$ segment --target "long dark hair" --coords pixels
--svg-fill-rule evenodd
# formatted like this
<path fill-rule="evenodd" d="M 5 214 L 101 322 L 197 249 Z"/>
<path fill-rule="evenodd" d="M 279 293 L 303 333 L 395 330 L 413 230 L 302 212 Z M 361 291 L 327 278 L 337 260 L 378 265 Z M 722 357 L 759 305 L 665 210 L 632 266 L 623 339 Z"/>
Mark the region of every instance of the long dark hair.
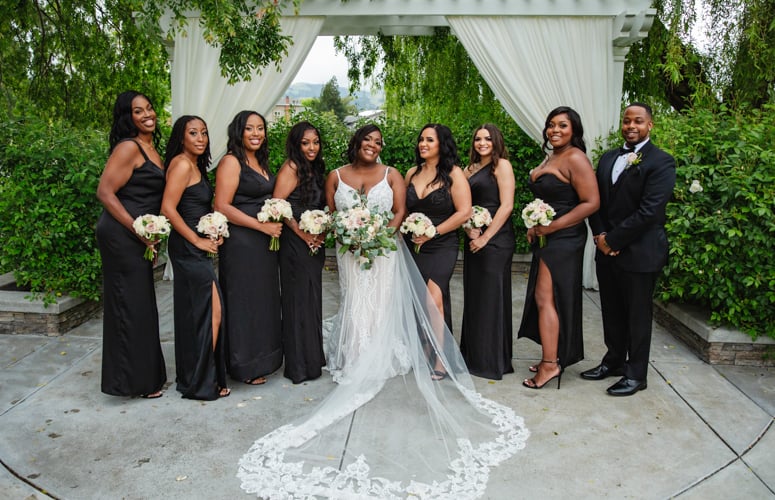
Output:
<path fill-rule="evenodd" d="M 486 123 L 475 129 L 472 135 L 469 157 L 470 164 L 479 163 L 481 160 L 481 156 L 475 148 L 475 141 L 477 133 L 481 130 L 486 130 L 490 136 L 493 148 L 492 157 L 492 162 L 489 169 L 492 176 L 500 159 L 504 159 L 508 160 L 509 156 L 503 135 L 499 129 L 494 124 Z"/>
<path fill-rule="evenodd" d="M 583 138 L 583 126 L 579 114 L 571 108 L 566 106 L 560 106 L 551 111 L 545 120 L 545 124 L 542 132 L 543 138 L 542 150 L 546 152 L 550 149 L 548 145 L 549 140 L 546 132 L 549 126 L 549 122 L 556 116 L 562 114 L 566 114 L 571 124 L 572 134 L 570 144 L 582 150 L 582 151 L 586 153 L 586 147 Z"/>
<path fill-rule="evenodd" d="M 289 132 L 286 141 L 286 156 L 296 167 L 296 171 L 299 181 L 299 185 L 302 201 L 307 204 L 315 202 L 314 196 L 315 192 L 320 193 L 323 189 L 325 173 L 325 163 L 322 156 L 323 147 L 321 134 L 317 128 L 309 122 L 303 121 L 294 125 Z M 320 140 L 321 144 L 320 150 L 316 158 L 311 163 L 301 151 L 301 143 L 305 132 L 312 129 L 317 135 Z M 316 185 L 317 189 L 313 189 Z"/>
<path fill-rule="evenodd" d="M 380 133 L 382 136 L 382 131 L 377 125 L 371 124 L 367 124 L 356 130 L 356 131 L 349 141 L 347 148 L 345 152 L 345 156 L 349 163 L 353 164 L 357 158 L 357 154 L 361 147 L 362 143 L 368 135 L 375 131 Z"/>
<path fill-rule="evenodd" d="M 173 158 L 183 152 L 183 142 L 186 128 L 189 122 L 200 119 L 207 129 L 207 124 L 201 117 L 193 115 L 184 115 L 177 119 L 173 126 L 166 150 L 164 164 L 166 170 Z M 209 183 L 207 172 L 211 162 L 210 142 L 208 137 L 207 145 L 204 152 L 197 157 L 197 167 L 205 181 Z"/>
<path fill-rule="evenodd" d="M 439 162 L 437 166 L 437 173 L 431 184 L 432 185 L 439 183 L 447 189 L 452 185 L 451 174 L 453 167 L 460 164 L 457 147 L 450 129 L 445 125 L 433 123 L 429 123 L 421 128 L 416 141 L 415 154 L 415 163 L 417 167 L 415 171 L 414 175 L 418 174 L 422 169 L 425 161 L 420 157 L 419 144 L 424 130 L 431 128 L 436 131 L 439 144 Z"/>
<path fill-rule="evenodd" d="M 240 164 L 247 164 L 247 153 L 244 146 L 243 139 L 244 131 L 248 120 L 251 115 L 256 115 L 262 120 L 265 130 L 265 138 L 259 149 L 255 153 L 255 157 L 261 167 L 269 171 L 268 158 L 269 160 L 268 139 L 268 131 L 266 119 L 260 113 L 249 110 L 243 110 L 236 115 L 228 126 L 227 131 L 227 152 L 236 157 Z"/>
<path fill-rule="evenodd" d="M 153 108 L 153 103 L 149 97 L 137 91 L 131 90 L 120 93 L 115 102 L 113 110 L 113 121 L 109 135 L 110 152 L 112 152 L 116 145 L 123 140 L 138 137 L 139 131 L 133 122 L 132 105 L 134 98 L 140 96 L 146 98 Z M 152 135 L 153 144 L 158 149 L 161 138 L 161 133 L 157 125 Z"/>

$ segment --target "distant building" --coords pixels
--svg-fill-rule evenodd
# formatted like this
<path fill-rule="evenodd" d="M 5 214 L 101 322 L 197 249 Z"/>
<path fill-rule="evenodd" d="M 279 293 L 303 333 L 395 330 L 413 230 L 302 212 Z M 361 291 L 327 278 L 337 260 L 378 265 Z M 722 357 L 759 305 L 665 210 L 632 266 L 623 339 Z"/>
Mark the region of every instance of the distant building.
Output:
<path fill-rule="evenodd" d="M 284 100 L 274 106 L 270 114 L 267 119 L 270 124 L 276 123 L 280 121 L 290 121 L 293 115 L 305 110 L 307 108 L 302 105 L 300 99 L 290 99 L 290 97 L 286 95 Z"/>
<path fill-rule="evenodd" d="M 349 128 L 354 128 L 358 122 L 374 120 L 378 119 L 384 115 L 384 110 L 365 110 L 360 112 L 359 112 L 357 116 L 347 115 L 343 120 L 344 124 Z"/>

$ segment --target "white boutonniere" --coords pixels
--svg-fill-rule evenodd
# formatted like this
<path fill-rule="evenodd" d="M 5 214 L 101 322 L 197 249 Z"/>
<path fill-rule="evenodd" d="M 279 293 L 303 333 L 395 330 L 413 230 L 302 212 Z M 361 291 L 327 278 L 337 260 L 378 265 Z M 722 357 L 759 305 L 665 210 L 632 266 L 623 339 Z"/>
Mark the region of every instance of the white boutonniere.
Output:
<path fill-rule="evenodd" d="M 625 169 L 626 169 L 632 166 L 636 166 L 641 163 L 642 159 L 642 153 L 629 152 L 626 157 L 626 165 Z"/>

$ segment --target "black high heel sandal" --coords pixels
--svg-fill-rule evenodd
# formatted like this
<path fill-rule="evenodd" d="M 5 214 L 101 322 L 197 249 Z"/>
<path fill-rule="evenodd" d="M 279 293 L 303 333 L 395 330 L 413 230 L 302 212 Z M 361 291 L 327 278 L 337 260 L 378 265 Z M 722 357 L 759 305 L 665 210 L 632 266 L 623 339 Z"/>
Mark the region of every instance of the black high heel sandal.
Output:
<path fill-rule="evenodd" d="M 559 373 L 550 378 L 540 385 L 536 384 L 535 377 L 529 379 L 525 379 L 522 384 L 524 386 L 531 389 L 541 389 L 548 383 L 555 378 L 559 379 L 558 380 L 557 388 L 559 391 L 562 376 L 564 369 L 559 363 L 559 358 L 555 361 L 544 360 L 542 359 L 540 363 L 545 363 L 554 364 L 558 365 L 559 369 Z"/>

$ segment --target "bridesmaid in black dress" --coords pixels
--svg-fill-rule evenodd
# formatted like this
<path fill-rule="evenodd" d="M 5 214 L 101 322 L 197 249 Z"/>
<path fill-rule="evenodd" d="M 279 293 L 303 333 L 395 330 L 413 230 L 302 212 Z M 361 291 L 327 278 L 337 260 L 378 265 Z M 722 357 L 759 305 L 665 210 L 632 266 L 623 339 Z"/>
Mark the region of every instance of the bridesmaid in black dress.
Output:
<path fill-rule="evenodd" d="M 533 193 L 554 208 L 556 214 L 549 226 L 537 226 L 527 231 L 527 237 L 532 246 L 533 254 L 522 320 L 518 336 L 532 339 L 542 345 L 542 361 L 529 369 L 537 375 L 522 382 L 528 388 L 539 389 L 554 378 L 558 378 L 558 389 L 563 369 L 583 359 L 582 316 L 582 269 L 584 248 L 587 235 L 585 219 L 599 209 L 599 196 L 595 174 L 587 156 L 581 120 L 577 112 L 568 107 L 559 107 L 550 112 L 545 122 L 543 148 L 550 151 L 545 160 L 530 172 L 528 185 Z M 545 245 L 540 247 L 538 236 L 545 236 Z"/>
<path fill-rule="evenodd" d="M 232 378 L 255 386 L 266 382 L 265 376 L 279 369 L 283 360 L 281 333 L 281 312 L 278 252 L 269 251 L 270 237 L 281 235 L 282 223 L 258 221 L 257 216 L 265 200 L 272 197 L 276 179 L 270 169 L 265 117 L 253 111 L 241 111 L 234 118 L 228 128 L 228 152 L 219 162 L 216 172 L 215 209 L 227 217 L 230 224 L 230 237 L 225 240 L 219 251 L 219 279 L 224 295 L 227 356 L 227 370 Z"/>
<path fill-rule="evenodd" d="M 407 213 L 423 212 L 433 223 L 437 231 L 435 237 L 404 235 L 408 246 L 420 245 L 419 251 L 412 254 L 421 274 L 428 286 L 429 293 L 451 333 L 452 330 L 449 283 L 457 260 L 459 242 L 457 230 L 472 214 L 470 187 L 459 165 L 459 161 L 456 144 L 449 128 L 439 124 L 429 124 L 423 127 L 418 137 L 415 152 L 416 166 L 408 170 L 405 177 L 407 185 Z M 440 360 L 436 360 L 432 379 L 437 380 L 445 378 L 446 374 Z"/>
<path fill-rule="evenodd" d="M 186 399 L 212 400 L 229 395 L 226 378 L 221 319 L 223 307 L 221 293 L 210 254 L 216 254 L 223 239 L 213 240 L 197 233 L 196 228 L 201 217 L 211 212 L 213 193 L 207 174 L 210 158 L 209 139 L 206 125 L 201 118 L 194 116 L 181 116 L 174 124 L 165 157 L 167 181 L 162 202 L 162 211 L 173 227 L 168 248 L 173 267 L 174 323 L 177 389 Z"/>
<path fill-rule="evenodd" d="M 287 199 L 293 210 L 293 219 L 286 219 L 285 223 L 290 230 L 283 231 L 280 241 L 280 257 L 283 347 L 285 358 L 284 376 L 295 384 L 320 377 L 325 363 L 322 339 L 322 272 L 325 256 L 323 251 L 311 252 L 324 244 L 324 235 L 312 235 L 299 229 L 297 221 L 305 210 L 322 209 L 325 205 L 324 181 L 325 165 L 321 155 L 321 143 L 319 131 L 309 122 L 300 122 L 291 128 L 286 143 L 286 160 L 279 171 L 273 197 Z"/>
<path fill-rule="evenodd" d="M 472 204 L 486 208 L 492 216 L 492 221 L 487 227 L 467 229 L 464 247 L 464 309 L 462 323 L 460 349 L 471 374 L 499 381 L 504 373 L 514 373 L 511 362 L 513 341 L 512 333 L 511 263 L 515 247 L 515 237 L 512 217 L 514 204 L 515 178 L 503 137 L 499 129 L 491 124 L 484 124 L 474 132 L 470 153 L 470 164 L 463 170 L 471 188 Z"/>
<path fill-rule="evenodd" d="M 96 196 L 105 207 L 96 225 L 96 234 L 102 261 L 103 277 L 103 351 L 101 391 L 107 394 L 122 396 L 160 397 L 166 380 L 166 368 L 160 344 L 158 314 L 155 294 L 152 263 L 144 258 L 145 249 L 154 245 L 137 235 L 132 226 L 134 219 L 142 214 L 159 214 L 165 181 L 161 159 L 157 151 L 160 135 L 156 127 L 156 113 L 149 99 L 138 92 L 129 91 L 118 95 L 113 112 L 113 123 L 109 138 L 111 153 L 99 182 Z"/>

